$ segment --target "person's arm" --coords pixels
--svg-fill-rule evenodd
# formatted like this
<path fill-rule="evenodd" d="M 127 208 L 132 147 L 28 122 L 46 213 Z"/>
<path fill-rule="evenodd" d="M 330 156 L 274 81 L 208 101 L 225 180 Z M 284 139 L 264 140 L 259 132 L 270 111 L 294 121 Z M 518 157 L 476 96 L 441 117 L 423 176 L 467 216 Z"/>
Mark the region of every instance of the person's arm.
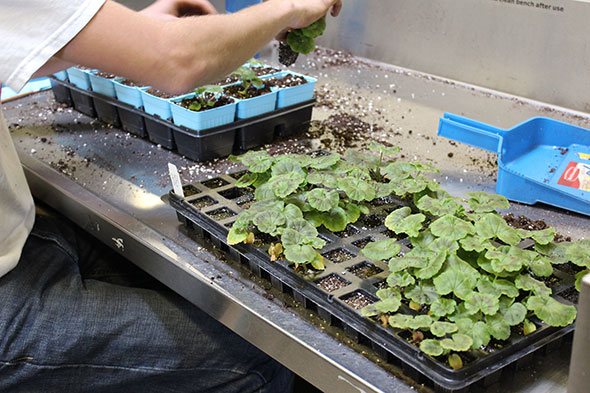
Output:
<path fill-rule="evenodd" d="M 156 1 L 138 12 L 153 19 L 167 21 L 174 20 L 181 17 L 200 15 L 217 14 L 217 11 L 211 3 L 207 0 L 156 0 Z M 75 64 L 61 60 L 56 57 L 52 57 L 48 62 L 43 65 L 40 69 L 36 71 L 32 78 L 44 76 L 60 71 L 75 65 Z"/>
<path fill-rule="evenodd" d="M 310 24 L 321 17 L 333 6 L 332 14 L 336 16 L 341 5 L 341 0 L 270 0 L 230 15 L 211 15 L 182 18 L 171 21 L 156 20 L 111 1 L 107 2 L 86 27 L 55 56 L 58 60 L 88 66 L 133 79 L 172 93 L 183 93 L 195 87 L 220 78 L 230 73 L 250 58 L 263 46 L 285 28 L 299 28 Z"/>

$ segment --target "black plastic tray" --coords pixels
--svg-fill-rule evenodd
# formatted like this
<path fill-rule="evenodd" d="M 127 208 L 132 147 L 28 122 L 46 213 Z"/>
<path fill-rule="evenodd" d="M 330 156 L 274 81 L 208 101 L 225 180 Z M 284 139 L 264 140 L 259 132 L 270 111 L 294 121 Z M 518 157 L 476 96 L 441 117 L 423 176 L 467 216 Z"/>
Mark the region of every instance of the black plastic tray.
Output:
<path fill-rule="evenodd" d="M 92 91 L 81 89 L 69 83 L 50 77 L 53 92 L 57 101 L 66 103 L 68 94 L 75 109 L 92 117 L 96 117 L 105 122 L 143 138 L 147 137 L 152 142 L 179 153 L 195 161 L 204 161 L 227 156 L 270 143 L 278 137 L 286 137 L 308 130 L 315 98 L 292 106 L 275 110 L 255 117 L 238 120 L 226 125 L 202 130 L 193 130 L 173 124 L 172 122 L 147 113 L 142 110 L 126 104 L 114 98 L 108 97 Z"/>
<path fill-rule="evenodd" d="M 405 332 L 382 326 L 362 316 L 360 311 L 346 304 L 346 299 L 359 293 L 370 299 L 377 300 L 375 293 L 388 276 L 387 264 L 382 262 L 370 262 L 358 253 L 366 240 L 382 240 L 390 235 L 382 220 L 391 211 L 399 206 L 395 200 L 378 200 L 373 206 L 374 213 L 364 216 L 341 233 L 320 230 L 320 236 L 328 242 L 320 252 L 324 257 L 326 270 L 306 277 L 296 273 L 286 260 L 271 262 L 267 252 L 268 244 L 261 247 L 243 244 L 227 246 L 226 236 L 241 207 L 253 200 L 252 190 L 238 188 L 233 185 L 241 173 L 236 173 L 184 186 L 185 192 L 190 191 L 192 195 L 182 198 L 171 191 L 168 196 L 169 203 L 176 209 L 179 220 L 198 236 L 211 240 L 215 246 L 228 253 L 231 258 L 245 265 L 255 274 L 270 281 L 274 287 L 287 294 L 291 295 L 305 307 L 316 312 L 329 323 L 343 328 L 356 341 L 370 346 L 384 360 L 401 368 L 406 375 L 439 391 L 454 392 L 465 392 L 478 385 L 488 386 L 514 370 L 530 363 L 535 352 L 542 353 L 558 348 L 564 343 L 564 338 L 570 339 L 574 326 L 559 328 L 549 326 L 536 319 L 537 330 L 526 336 L 512 336 L 502 348 L 487 354 L 482 351 L 471 351 L 464 356 L 464 368 L 455 371 L 441 362 L 422 353 L 420 349 L 406 341 Z M 556 269 L 560 282 L 552 287 L 555 297 L 573 287 L 573 276 Z M 329 293 L 316 283 L 333 276 L 344 282 L 346 286 Z M 354 274 L 363 266 L 371 268 L 376 273 L 368 277 Z M 349 258 L 341 263 L 335 263 L 329 259 L 336 252 Z M 408 252 L 409 239 L 402 239 L 397 241 L 402 247 L 402 251 Z"/>
<path fill-rule="evenodd" d="M 62 84 L 57 82 L 56 83 L 57 79 L 50 79 L 50 84 L 57 102 L 65 104 L 69 106 L 73 106 L 72 95 L 71 97 L 70 89 Z"/>

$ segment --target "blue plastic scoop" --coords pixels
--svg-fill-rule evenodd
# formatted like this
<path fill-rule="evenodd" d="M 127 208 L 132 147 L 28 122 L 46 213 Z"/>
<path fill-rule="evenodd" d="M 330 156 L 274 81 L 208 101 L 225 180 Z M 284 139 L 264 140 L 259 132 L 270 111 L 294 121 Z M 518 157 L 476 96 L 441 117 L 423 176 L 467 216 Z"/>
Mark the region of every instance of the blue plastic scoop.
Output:
<path fill-rule="evenodd" d="M 541 202 L 590 216 L 590 130 L 544 117 L 534 117 L 509 129 L 501 129 L 467 118 L 445 112 L 439 123 L 438 135 L 445 137 L 498 154 L 498 174 L 496 192 L 510 200 L 528 204 Z"/>

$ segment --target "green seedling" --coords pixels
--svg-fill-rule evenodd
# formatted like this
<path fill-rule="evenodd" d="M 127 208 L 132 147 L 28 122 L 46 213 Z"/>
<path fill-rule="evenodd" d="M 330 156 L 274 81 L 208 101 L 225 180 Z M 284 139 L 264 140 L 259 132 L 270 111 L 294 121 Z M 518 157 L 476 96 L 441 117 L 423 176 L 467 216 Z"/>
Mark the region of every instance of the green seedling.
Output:
<path fill-rule="evenodd" d="M 414 342 L 427 354 L 436 357 L 446 355 L 451 367 L 462 367 L 460 352 L 484 348 L 492 339 L 507 340 L 516 326 L 523 325 L 523 334 L 532 334 L 537 327 L 529 320 L 534 317 L 551 326 L 567 326 L 575 320 L 576 309 L 551 297 L 552 291 L 543 280 L 552 276 L 555 265 L 571 262 L 586 269 L 590 269 L 590 241 L 554 243 L 555 230 L 528 231 L 511 228 L 496 210 L 510 207 L 505 197 L 477 192 L 467 194 L 467 198 L 454 198 L 425 174 L 438 171 L 431 164 L 389 160 L 398 149 L 375 144 L 370 149 L 378 154 L 348 150 L 343 156 L 332 154 L 316 157 L 292 154 L 273 157 L 264 151 L 253 151 L 231 159 L 244 165 L 250 170 L 237 181 L 240 187 L 254 187 L 256 201 L 249 209 L 240 213 L 228 236 L 229 244 L 242 242 L 254 233 L 263 232 L 276 238 L 270 253 L 272 259 L 283 258 L 297 265 L 323 269 L 323 259 L 319 253 L 325 242 L 318 235 L 318 228 L 323 227 L 333 232 L 343 231 L 363 214 L 370 214 L 369 203 L 377 198 L 388 197 L 396 201 L 383 224 L 397 235 L 407 235 L 411 243 L 411 251 L 400 255 L 400 244 L 394 239 L 385 239 L 367 244 L 360 254 L 371 260 L 388 262 L 389 274 L 386 287 L 377 291 L 378 301 L 361 309 L 362 315 L 373 318 L 391 328 L 422 332 L 425 338 Z M 534 243 L 534 249 L 524 250 L 516 246 L 524 240 Z M 417 315 L 400 314 L 402 304 L 408 305 Z"/>
<path fill-rule="evenodd" d="M 242 88 L 242 90 L 238 93 L 243 96 L 246 96 L 250 87 L 253 86 L 256 88 L 260 88 L 264 87 L 264 83 L 255 73 L 251 68 L 242 66 L 235 71 L 230 75 L 235 75 L 239 78 Z"/>
<path fill-rule="evenodd" d="M 315 48 L 315 38 L 323 34 L 326 27 L 326 21 L 324 16 L 312 24 L 304 28 L 291 30 L 286 36 L 286 42 L 294 52 L 305 54 L 311 53 Z"/>
<path fill-rule="evenodd" d="M 195 90 L 195 101 L 189 106 L 189 110 L 198 111 L 214 107 L 220 94 L 223 93 L 223 88 L 219 86 L 213 85 L 206 85 L 201 87 L 200 87 Z"/>

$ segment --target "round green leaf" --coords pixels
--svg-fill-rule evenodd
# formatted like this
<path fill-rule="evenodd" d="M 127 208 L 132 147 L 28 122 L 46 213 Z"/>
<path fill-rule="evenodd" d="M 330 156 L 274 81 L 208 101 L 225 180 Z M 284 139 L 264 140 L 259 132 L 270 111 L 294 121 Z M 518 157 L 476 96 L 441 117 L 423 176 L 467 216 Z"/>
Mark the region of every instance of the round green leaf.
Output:
<path fill-rule="evenodd" d="M 470 349 L 473 343 L 473 339 L 469 336 L 461 333 L 457 333 L 452 336 L 452 339 L 446 338 L 440 341 L 441 347 L 445 349 L 458 352 L 462 351 L 466 351 Z"/>
<path fill-rule="evenodd" d="M 433 235 L 453 240 L 459 240 L 474 232 L 473 225 L 466 221 L 452 215 L 446 214 L 448 215 L 443 216 L 435 221 L 430 225 L 430 229 Z"/>
<path fill-rule="evenodd" d="M 387 284 L 392 287 L 405 287 L 414 284 L 415 280 L 413 276 L 407 272 L 394 272 L 389 275 L 387 279 Z"/>
<path fill-rule="evenodd" d="M 253 184 L 257 179 L 259 174 L 255 173 L 246 173 L 240 177 L 236 182 L 236 187 L 244 188 L 249 186 Z"/>
<path fill-rule="evenodd" d="M 493 282 L 494 287 L 502 294 L 508 296 L 506 297 L 514 298 L 518 297 L 519 293 L 519 291 L 515 286 L 513 282 L 506 280 L 502 279 L 498 279 Z"/>
<path fill-rule="evenodd" d="M 372 201 L 375 197 L 375 187 L 369 183 L 359 178 L 348 177 L 339 179 L 338 184 L 339 188 L 343 190 L 351 200 L 358 201 Z"/>
<path fill-rule="evenodd" d="M 376 198 L 380 198 L 388 196 L 392 194 L 394 190 L 395 186 L 394 184 L 390 183 L 376 183 L 375 188 Z"/>
<path fill-rule="evenodd" d="M 463 208 L 460 204 L 456 202 L 454 198 L 447 198 L 443 199 L 433 198 L 427 195 L 425 195 L 418 200 L 417 206 L 420 210 L 425 211 L 429 213 L 434 216 L 442 216 L 448 214 L 454 215 L 463 210 Z"/>
<path fill-rule="evenodd" d="M 576 317 L 576 307 L 565 305 L 548 296 L 535 296 L 530 297 L 527 302 L 527 308 L 535 313 L 535 315 L 548 324 L 552 326 L 566 326 L 572 323 Z"/>
<path fill-rule="evenodd" d="M 328 188 L 338 188 L 338 177 L 332 173 L 324 172 L 312 172 L 307 175 L 306 181 L 310 184 L 315 185 L 321 185 Z"/>
<path fill-rule="evenodd" d="M 473 340 L 472 348 L 475 349 L 485 346 L 490 342 L 491 338 L 487 325 L 483 321 L 479 321 L 474 323 L 470 333 Z"/>
<path fill-rule="evenodd" d="M 303 214 L 300 208 L 295 205 L 291 203 L 288 203 L 284 208 L 284 214 L 287 220 L 291 220 L 292 221 L 296 219 L 301 219 L 303 218 Z"/>
<path fill-rule="evenodd" d="M 395 187 L 394 191 L 396 195 L 401 196 L 405 196 L 409 194 L 415 194 L 424 191 L 428 187 L 429 183 L 428 179 L 420 175 L 419 177 L 407 179 L 400 183 L 397 183 L 397 187 Z"/>
<path fill-rule="evenodd" d="M 227 237 L 227 241 L 229 245 L 234 245 L 242 242 L 247 239 L 248 233 L 250 232 L 246 231 L 243 231 L 236 228 L 232 227 L 229 232 Z"/>
<path fill-rule="evenodd" d="M 323 225 L 329 230 L 333 232 L 339 232 L 345 230 L 347 225 L 350 221 L 349 222 L 347 214 L 344 209 L 340 207 L 336 207 L 328 212 L 323 214 Z"/>
<path fill-rule="evenodd" d="M 301 234 L 304 238 L 308 239 L 315 238 L 318 234 L 317 229 L 310 223 L 306 220 L 302 218 L 292 220 L 289 224 L 289 228 L 294 230 Z"/>
<path fill-rule="evenodd" d="M 260 231 L 265 233 L 274 234 L 278 227 L 284 224 L 286 220 L 284 214 L 280 212 L 273 210 L 268 210 L 257 214 L 256 215 L 253 220 L 253 222 Z"/>
<path fill-rule="evenodd" d="M 418 315 L 408 320 L 408 328 L 413 329 L 411 330 L 425 329 L 429 329 L 433 322 L 434 322 L 432 318 L 428 315 Z"/>
<path fill-rule="evenodd" d="M 477 280 L 462 271 L 455 269 L 448 269 L 433 279 L 437 294 L 446 295 L 452 292 L 459 298 L 464 300 L 472 293 L 472 289 L 475 287 Z"/>
<path fill-rule="evenodd" d="M 566 250 L 566 255 L 572 263 L 586 268 L 590 268 L 590 239 L 585 239 L 572 243 Z"/>
<path fill-rule="evenodd" d="M 506 321 L 510 326 L 514 326 L 519 324 L 525 319 L 527 311 L 526 307 L 520 303 L 516 302 L 511 305 L 507 310 L 502 313 Z"/>
<path fill-rule="evenodd" d="M 439 341 L 434 339 L 426 339 L 421 341 L 420 345 L 420 349 L 425 353 L 431 356 L 438 356 L 442 355 L 444 351 L 442 347 L 441 346 Z"/>
<path fill-rule="evenodd" d="M 456 304 L 455 300 L 440 297 L 433 302 L 430 307 L 430 313 L 436 317 L 441 317 L 454 313 Z"/>
<path fill-rule="evenodd" d="M 399 208 L 391 212 L 386 218 L 384 223 L 387 228 L 395 232 L 395 229 L 398 223 L 403 219 L 407 217 L 411 214 L 411 208 L 406 206 L 405 207 Z"/>
<path fill-rule="evenodd" d="M 542 256 L 538 256 L 527 264 L 529 268 L 535 276 L 542 277 L 550 277 L 553 273 L 553 267 L 550 259 L 546 257 Z"/>
<path fill-rule="evenodd" d="M 470 314 L 474 314 L 480 311 L 486 315 L 492 315 L 496 314 L 499 308 L 499 303 L 498 298 L 492 295 L 484 293 L 473 292 L 467 296 L 465 300 L 465 308 Z"/>
<path fill-rule="evenodd" d="M 324 270 L 325 268 L 324 263 L 324 259 L 321 255 L 316 252 L 314 259 L 311 262 L 312 267 L 318 270 Z"/>
<path fill-rule="evenodd" d="M 475 223 L 475 231 L 480 236 L 487 239 L 495 239 L 497 238 L 510 245 L 514 245 L 520 242 L 521 236 L 517 230 L 509 226 L 502 217 L 495 213 L 488 213 L 483 215 L 483 217 Z"/>
<path fill-rule="evenodd" d="M 284 247 L 295 245 L 300 245 L 306 242 L 307 238 L 301 234 L 301 233 L 290 228 L 283 228 L 281 236 L 281 242 Z"/>
<path fill-rule="evenodd" d="M 388 265 L 390 272 L 394 273 L 397 272 L 402 271 L 410 267 L 424 267 L 428 264 L 425 259 L 420 257 L 415 257 L 407 254 L 402 257 L 397 257 L 390 260 Z"/>
<path fill-rule="evenodd" d="M 401 249 L 401 245 L 397 244 L 395 239 L 384 239 L 382 240 L 368 243 L 361 251 L 361 254 L 365 255 L 368 258 L 374 260 L 381 260 L 388 259 L 398 254 Z"/>
<path fill-rule="evenodd" d="M 530 237 L 538 244 L 542 245 L 546 245 L 553 241 L 553 240 L 555 236 L 556 232 L 554 228 L 546 228 L 546 229 L 534 231 L 529 232 L 528 235 Z"/>
<path fill-rule="evenodd" d="M 500 195 L 494 194 L 490 194 L 483 192 L 470 192 L 465 194 L 471 197 L 468 202 L 472 210 L 477 213 L 489 212 L 493 212 L 497 209 L 509 209 L 509 203 L 505 197 Z"/>
<path fill-rule="evenodd" d="M 286 259 L 294 263 L 305 263 L 312 262 L 316 258 L 317 252 L 309 245 L 300 245 L 296 244 L 289 246 L 285 247 L 284 252 Z"/>
<path fill-rule="evenodd" d="M 575 287 L 579 292 L 581 289 L 581 281 L 586 274 L 590 273 L 590 270 L 588 269 L 584 269 L 584 270 L 579 272 L 575 274 Z"/>
<path fill-rule="evenodd" d="M 518 289 L 520 289 L 533 292 L 536 295 L 543 296 L 547 296 L 552 293 L 551 289 L 546 286 L 544 282 L 535 279 L 528 275 L 519 275 L 515 280 L 515 284 Z"/>
<path fill-rule="evenodd" d="M 275 195 L 280 198 L 284 198 L 296 191 L 300 185 L 304 182 L 305 178 L 301 173 L 295 172 L 289 172 L 291 173 L 277 175 L 272 177 L 267 184 L 269 184 Z"/>
<path fill-rule="evenodd" d="M 409 322 L 412 318 L 412 316 L 403 314 L 397 314 L 393 315 L 388 318 L 389 325 L 395 328 L 404 329 L 408 329 L 409 327 Z"/>
<path fill-rule="evenodd" d="M 266 172 L 270 168 L 273 163 L 273 158 L 269 156 L 266 151 L 250 151 L 241 156 L 236 158 L 243 163 L 251 172 L 258 173 Z"/>
<path fill-rule="evenodd" d="M 553 264 L 559 264 L 568 263 L 569 259 L 566 254 L 569 247 L 572 243 L 565 243 L 567 242 L 560 243 L 550 242 L 549 244 L 543 245 L 536 243 L 535 246 L 535 250 L 541 254 L 546 256 L 550 258 Z"/>
<path fill-rule="evenodd" d="M 440 297 L 436 290 L 434 286 L 430 284 L 425 280 L 423 280 L 413 287 L 407 289 L 404 293 L 405 297 L 419 304 L 431 304 Z"/>
<path fill-rule="evenodd" d="M 419 232 L 422 228 L 422 223 L 426 217 L 422 214 L 413 214 L 399 221 L 395 228 L 394 232 L 399 234 L 400 233 L 406 233 L 409 237 L 414 237 L 418 236 Z"/>
<path fill-rule="evenodd" d="M 475 235 L 477 236 L 468 236 L 464 238 L 459 241 L 463 249 L 467 251 L 472 251 L 481 252 L 491 246 L 491 244 L 489 240 L 485 238 Z"/>
<path fill-rule="evenodd" d="M 312 159 L 310 164 L 308 165 L 312 168 L 319 169 L 325 169 L 330 167 L 336 164 L 340 159 L 340 155 L 335 153 L 333 154 L 316 157 Z"/>
<path fill-rule="evenodd" d="M 436 321 L 431 325 L 430 330 L 432 334 L 438 337 L 443 337 L 451 333 L 457 332 L 458 328 L 456 324 L 455 323 L 440 321 Z"/>
<path fill-rule="evenodd" d="M 445 261 L 447 256 L 446 252 L 442 252 L 436 253 L 429 252 L 426 261 L 427 265 L 421 268 L 415 270 L 414 274 L 417 278 L 422 279 L 428 279 L 434 277 L 441 269 Z"/>
<path fill-rule="evenodd" d="M 300 162 L 295 158 L 287 157 L 281 156 L 283 157 L 277 157 L 273 166 L 272 167 L 272 176 L 275 177 L 281 175 L 289 175 L 287 174 L 295 173 L 305 178 L 306 174 L 302 167 Z"/>
<path fill-rule="evenodd" d="M 511 255 L 507 252 L 500 251 L 491 249 L 485 253 L 485 257 L 491 261 L 491 266 L 494 272 L 498 273 L 507 272 L 513 272 L 520 271 L 526 261 L 524 258 L 515 255 Z"/>
<path fill-rule="evenodd" d="M 495 338 L 499 340 L 505 340 L 509 338 L 511 333 L 510 326 L 506 321 L 502 315 L 498 313 L 494 314 L 496 315 L 486 316 L 486 325 L 489 333 Z"/>
<path fill-rule="evenodd" d="M 396 312 L 399 308 L 401 304 L 401 296 L 396 296 L 398 297 L 390 297 L 375 303 L 374 302 L 375 307 L 379 313 L 389 313 Z"/>
<path fill-rule="evenodd" d="M 317 210 L 326 212 L 338 206 L 339 198 L 338 191 L 334 190 L 330 190 L 322 188 L 316 188 L 306 193 L 306 198 L 311 207 Z"/>

